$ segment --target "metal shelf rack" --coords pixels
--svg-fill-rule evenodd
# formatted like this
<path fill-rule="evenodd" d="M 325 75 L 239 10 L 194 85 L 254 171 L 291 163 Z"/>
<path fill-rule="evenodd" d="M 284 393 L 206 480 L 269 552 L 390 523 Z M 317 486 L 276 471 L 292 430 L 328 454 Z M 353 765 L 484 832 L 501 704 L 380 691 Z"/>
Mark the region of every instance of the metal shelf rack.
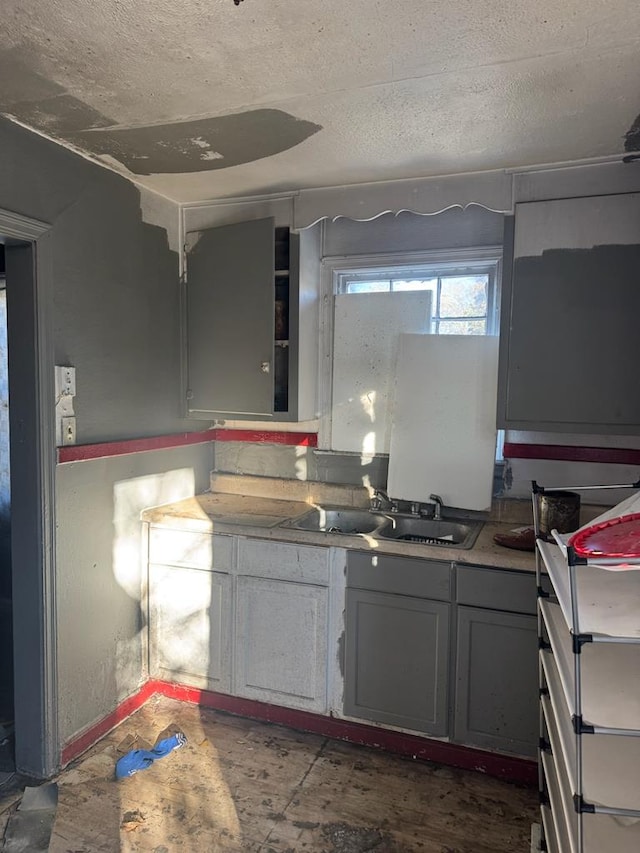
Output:
<path fill-rule="evenodd" d="M 559 853 L 636 853 L 640 850 L 640 557 L 624 561 L 608 558 L 586 559 L 577 555 L 568 543 L 569 537 L 552 530 L 549 537 L 541 532 L 538 506 L 539 496 L 546 492 L 612 489 L 633 489 L 637 493 L 601 515 L 591 524 L 640 511 L 640 484 L 542 487 L 532 482 L 533 517 L 536 540 L 536 575 L 538 594 L 538 620 L 540 687 L 540 742 L 539 779 L 542 825 L 542 850 Z M 550 579 L 551 593 L 543 589 L 543 574 Z"/>

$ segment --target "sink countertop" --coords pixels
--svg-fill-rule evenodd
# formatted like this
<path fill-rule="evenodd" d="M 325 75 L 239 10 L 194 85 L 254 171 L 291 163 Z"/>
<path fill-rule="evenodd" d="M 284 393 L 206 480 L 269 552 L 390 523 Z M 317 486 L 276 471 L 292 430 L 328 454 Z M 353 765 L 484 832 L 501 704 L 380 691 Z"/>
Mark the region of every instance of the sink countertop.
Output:
<path fill-rule="evenodd" d="M 351 536 L 278 527 L 280 523 L 308 512 L 312 506 L 304 501 L 284 500 L 225 493 L 204 493 L 188 499 L 143 511 L 142 520 L 157 526 L 201 532 L 251 536 L 293 543 L 371 550 L 381 553 L 498 567 L 535 571 L 535 557 L 533 553 L 504 548 L 493 542 L 494 533 L 507 532 L 519 526 L 513 523 L 485 522 L 473 548 L 467 550 L 415 543 L 376 539 L 365 534 Z"/>

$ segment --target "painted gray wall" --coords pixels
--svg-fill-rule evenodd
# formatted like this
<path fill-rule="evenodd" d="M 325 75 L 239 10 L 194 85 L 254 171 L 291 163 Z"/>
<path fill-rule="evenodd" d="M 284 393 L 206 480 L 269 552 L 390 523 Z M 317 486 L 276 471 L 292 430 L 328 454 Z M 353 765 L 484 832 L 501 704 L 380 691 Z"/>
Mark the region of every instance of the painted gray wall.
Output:
<path fill-rule="evenodd" d="M 139 191 L 129 181 L 19 127 L 0 120 L 0 207 L 52 224 L 56 362 L 77 366 L 77 395 L 75 399 L 78 444 L 202 429 L 202 423 L 187 421 L 180 416 L 179 381 L 180 357 L 178 254 L 169 248 L 167 230 L 142 220 Z"/>
<path fill-rule="evenodd" d="M 204 444 L 175 449 L 58 465 L 56 481 L 56 503 L 58 527 L 57 564 L 59 717 L 60 740 L 63 744 L 84 728 L 101 719 L 139 686 L 146 675 L 146 616 L 141 602 L 146 568 L 140 513 L 143 508 L 170 502 L 206 490 L 211 462 L 211 445 Z"/>
<path fill-rule="evenodd" d="M 407 211 L 396 214 L 388 213 L 370 221 L 361 222 L 345 218 L 325 222 L 323 248 L 323 256 L 343 256 L 378 253 L 415 252 L 451 248 L 463 248 L 479 246 L 500 246 L 503 240 L 503 216 L 474 205 L 465 210 L 454 208 L 432 216 L 421 216 Z"/>
<path fill-rule="evenodd" d="M 170 248 L 167 229 L 142 220 L 140 192 L 128 181 L 13 124 L 0 119 L 0 208 L 52 224 L 50 235 L 54 312 L 53 330 L 56 362 L 77 367 L 76 415 L 78 444 L 183 432 L 204 427 L 180 416 L 178 254 Z M 143 618 L 141 612 L 141 551 L 139 511 L 143 507 L 188 496 L 206 488 L 213 460 L 210 443 L 188 448 L 58 466 L 56 473 L 58 671 L 60 736 L 62 743 L 115 708 L 118 701 L 136 688 L 144 674 Z M 167 221 L 172 222 L 171 211 L 164 211 Z"/>
<path fill-rule="evenodd" d="M 363 480 L 375 487 L 385 488 L 388 474 L 388 456 L 382 454 L 369 458 L 364 465 L 361 454 L 314 450 L 313 448 L 263 443 L 217 441 L 215 445 L 215 470 L 219 472 L 300 480 L 351 485 L 363 485 Z"/>

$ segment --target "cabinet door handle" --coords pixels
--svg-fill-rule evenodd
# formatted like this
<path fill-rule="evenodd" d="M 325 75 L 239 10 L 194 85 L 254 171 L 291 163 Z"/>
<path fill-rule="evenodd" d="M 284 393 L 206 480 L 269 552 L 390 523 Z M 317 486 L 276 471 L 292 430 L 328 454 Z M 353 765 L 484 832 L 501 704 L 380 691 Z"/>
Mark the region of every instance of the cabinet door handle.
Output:
<path fill-rule="evenodd" d="M 266 374 L 270 373 L 270 368 L 271 366 L 269 361 L 264 361 L 262 362 L 261 363 L 261 372 L 265 373 Z"/>

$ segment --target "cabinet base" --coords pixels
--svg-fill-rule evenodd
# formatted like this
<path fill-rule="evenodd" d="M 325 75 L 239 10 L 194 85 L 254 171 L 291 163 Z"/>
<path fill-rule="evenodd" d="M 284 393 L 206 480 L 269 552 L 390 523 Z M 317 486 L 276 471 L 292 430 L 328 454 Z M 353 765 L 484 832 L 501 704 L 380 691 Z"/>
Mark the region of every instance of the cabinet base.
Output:
<path fill-rule="evenodd" d="M 396 754 L 487 774 L 493 777 L 534 787 L 538 785 L 537 762 L 528 759 L 485 751 L 450 743 L 299 710 L 291 709 L 220 693 L 202 690 L 180 684 L 150 679 L 134 696 L 130 697 L 109 715 L 67 743 L 62 751 L 61 764 L 65 765 L 82 753 L 156 694 L 208 708 L 325 736 L 355 744 L 380 749 Z"/>

